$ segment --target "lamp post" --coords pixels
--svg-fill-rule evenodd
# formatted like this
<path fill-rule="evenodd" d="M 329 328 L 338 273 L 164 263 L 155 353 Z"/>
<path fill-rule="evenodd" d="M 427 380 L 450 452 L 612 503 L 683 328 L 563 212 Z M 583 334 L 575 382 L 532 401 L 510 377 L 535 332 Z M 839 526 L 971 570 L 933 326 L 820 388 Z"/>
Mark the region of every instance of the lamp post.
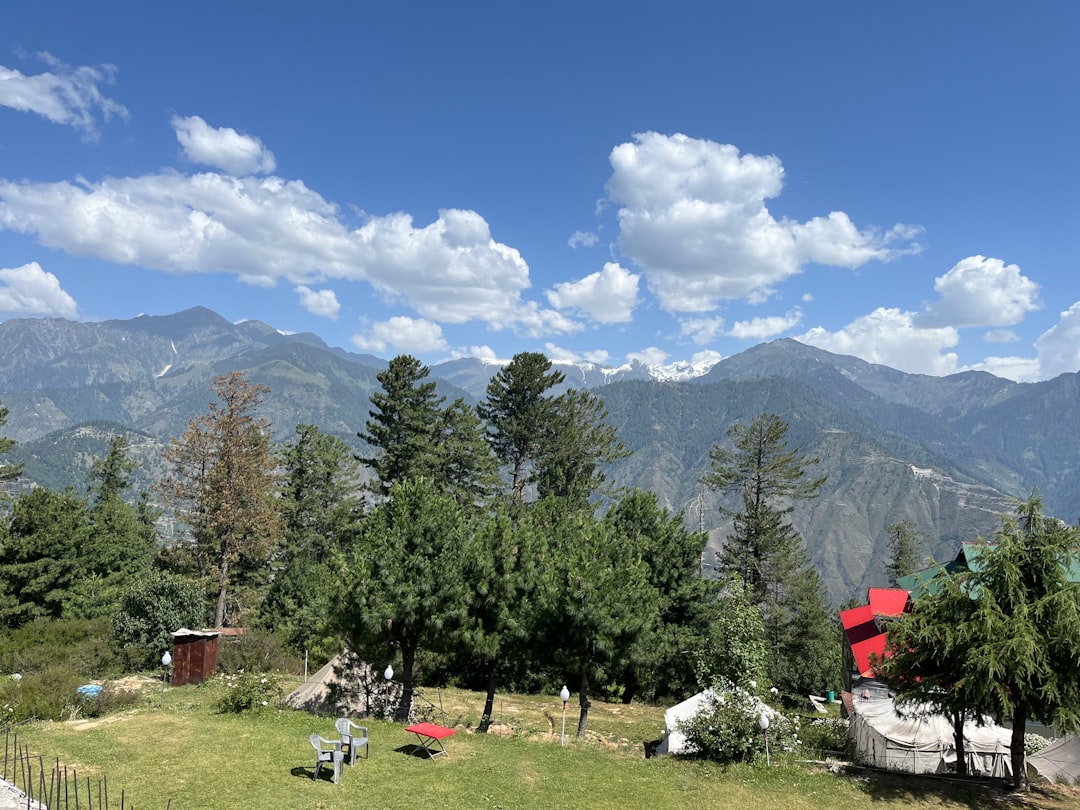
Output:
<path fill-rule="evenodd" d="M 164 698 L 165 686 L 168 679 L 168 674 L 169 668 L 172 662 L 172 655 L 166 650 L 161 658 L 161 663 L 163 667 L 162 682 L 161 705 L 163 709 L 164 705 Z"/>
<path fill-rule="evenodd" d="M 384 691 L 384 718 L 389 719 L 391 715 L 390 708 L 390 688 L 394 673 L 393 666 L 389 663 L 384 671 L 385 686 Z"/>
<path fill-rule="evenodd" d="M 763 732 L 767 759 L 767 766 L 771 765 L 768 742 L 768 737 L 767 733 L 770 723 L 768 715 L 763 711 L 759 717 L 759 725 Z"/>
<path fill-rule="evenodd" d="M 566 685 L 563 685 L 560 694 L 562 702 L 562 722 L 561 745 L 565 746 L 565 735 L 566 715 L 567 703 L 570 697 L 570 693 Z"/>

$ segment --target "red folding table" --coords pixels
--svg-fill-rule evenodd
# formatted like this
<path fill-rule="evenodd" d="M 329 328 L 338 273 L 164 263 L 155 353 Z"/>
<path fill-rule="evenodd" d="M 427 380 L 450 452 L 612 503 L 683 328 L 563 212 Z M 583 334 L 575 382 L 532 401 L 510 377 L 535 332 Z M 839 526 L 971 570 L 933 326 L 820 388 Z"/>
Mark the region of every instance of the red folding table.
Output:
<path fill-rule="evenodd" d="M 441 741 L 445 738 L 455 734 L 457 730 L 428 722 L 423 722 L 408 726 L 405 730 L 416 734 L 419 741 L 419 747 L 427 753 L 429 759 L 433 759 L 435 756 L 448 754 Z"/>

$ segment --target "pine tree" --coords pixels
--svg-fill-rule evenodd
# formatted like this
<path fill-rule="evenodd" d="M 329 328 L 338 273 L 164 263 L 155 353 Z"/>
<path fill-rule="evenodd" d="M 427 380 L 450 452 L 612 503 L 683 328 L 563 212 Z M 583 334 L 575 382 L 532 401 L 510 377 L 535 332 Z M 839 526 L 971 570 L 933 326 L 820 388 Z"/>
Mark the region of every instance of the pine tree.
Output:
<path fill-rule="evenodd" d="M 914 524 L 909 521 L 902 521 L 888 526 L 890 552 L 891 556 L 886 565 L 886 571 L 889 577 L 890 586 L 896 587 L 898 580 L 919 570 L 922 562 L 925 539 L 923 535 Z"/>
<path fill-rule="evenodd" d="M 391 360 L 387 368 L 376 376 L 383 388 L 371 394 L 372 409 L 364 431 L 357 435 L 374 450 L 373 455 L 361 458 L 362 463 L 373 470 L 376 481 L 375 489 L 385 495 L 394 485 L 416 477 L 431 475 L 437 463 L 435 440 L 440 421 L 443 398 L 435 395 L 436 383 L 428 380 L 430 369 L 412 356 L 399 355 Z"/>
<path fill-rule="evenodd" d="M 515 355 L 510 362 L 491 379 L 486 390 L 486 399 L 478 407 L 479 416 L 487 422 L 489 439 L 497 460 L 509 470 L 511 495 L 519 501 L 524 501 L 526 488 L 532 480 L 532 471 L 542 447 L 552 418 L 554 405 L 549 391 L 563 382 L 565 377 L 561 372 L 551 370 L 551 362 L 543 354 L 523 352 Z"/>
<path fill-rule="evenodd" d="M 809 563 L 799 534 L 787 520 L 795 501 L 816 498 L 825 479 L 808 477 L 807 472 L 819 459 L 804 456 L 799 449 L 789 449 L 785 438 L 789 427 L 776 415 L 763 413 L 746 426 L 737 423 L 727 432 L 734 449 L 716 446 L 711 449 L 711 471 L 701 478 L 707 486 L 738 496 L 740 509 L 720 508 L 733 522 L 733 531 L 727 538 L 717 566 L 723 576 L 737 575 L 747 586 L 749 598 L 763 610 L 772 651 L 771 675 L 775 678 L 797 671 L 783 666 L 784 649 L 793 650 L 807 618 L 826 615 L 825 600 L 818 578 L 809 576 Z M 785 677 L 785 688 L 799 692 L 821 685 Z"/>
<path fill-rule="evenodd" d="M 266 582 L 267 562 L 281 537 L 282 527 L 276 496 L 276 464 L 269 447 L 270 424 L 254 414 L 269 388 L 249 382 L 241 372 L 234 372 L 218 377 L 213 387 L 222 404 L 211 402 L 209 413 L 193 418 L 181 438 L 172 440 L 164 459 L 173 467 L 160 488 L 193 532 L 193 549 L 199 572 L 209 584 L 213 601 L 213 627 L 224 626 L 230 600 L 242 611 L 255 607 L 259 586 Z"/>

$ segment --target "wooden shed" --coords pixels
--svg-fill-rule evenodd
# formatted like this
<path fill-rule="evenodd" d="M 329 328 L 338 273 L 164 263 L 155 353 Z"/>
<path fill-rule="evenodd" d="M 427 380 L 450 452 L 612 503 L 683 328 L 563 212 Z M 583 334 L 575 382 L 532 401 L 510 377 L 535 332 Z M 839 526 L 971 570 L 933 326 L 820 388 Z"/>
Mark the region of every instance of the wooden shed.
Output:
<path fill-rule="evenodd" d="M 219 632 L 215 630 L 193 630 L 182 628 L 172 633 L 174 644 L 172 656 L 173 660 L 173 669 L 171 684 L 175 686 L 201 683 L 211 677 L 216 670 Z"/>

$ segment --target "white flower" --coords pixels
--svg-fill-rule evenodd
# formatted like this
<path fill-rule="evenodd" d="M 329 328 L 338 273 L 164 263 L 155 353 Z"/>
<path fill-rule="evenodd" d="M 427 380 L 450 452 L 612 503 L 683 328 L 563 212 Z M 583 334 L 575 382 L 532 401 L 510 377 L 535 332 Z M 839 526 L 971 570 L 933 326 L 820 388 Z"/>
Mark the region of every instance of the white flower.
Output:
<path fill-rule="evenodd" d="M 752 690 L 757 688 L 757 682 L 754 680 L 750 680 L 749 682 L 749 686 Z"/>
<path fill-rule="evenodd" d="M 262 706 L 266 706 L 268 705 L 268 701 L 264 700 L 261 703 Z"/>

